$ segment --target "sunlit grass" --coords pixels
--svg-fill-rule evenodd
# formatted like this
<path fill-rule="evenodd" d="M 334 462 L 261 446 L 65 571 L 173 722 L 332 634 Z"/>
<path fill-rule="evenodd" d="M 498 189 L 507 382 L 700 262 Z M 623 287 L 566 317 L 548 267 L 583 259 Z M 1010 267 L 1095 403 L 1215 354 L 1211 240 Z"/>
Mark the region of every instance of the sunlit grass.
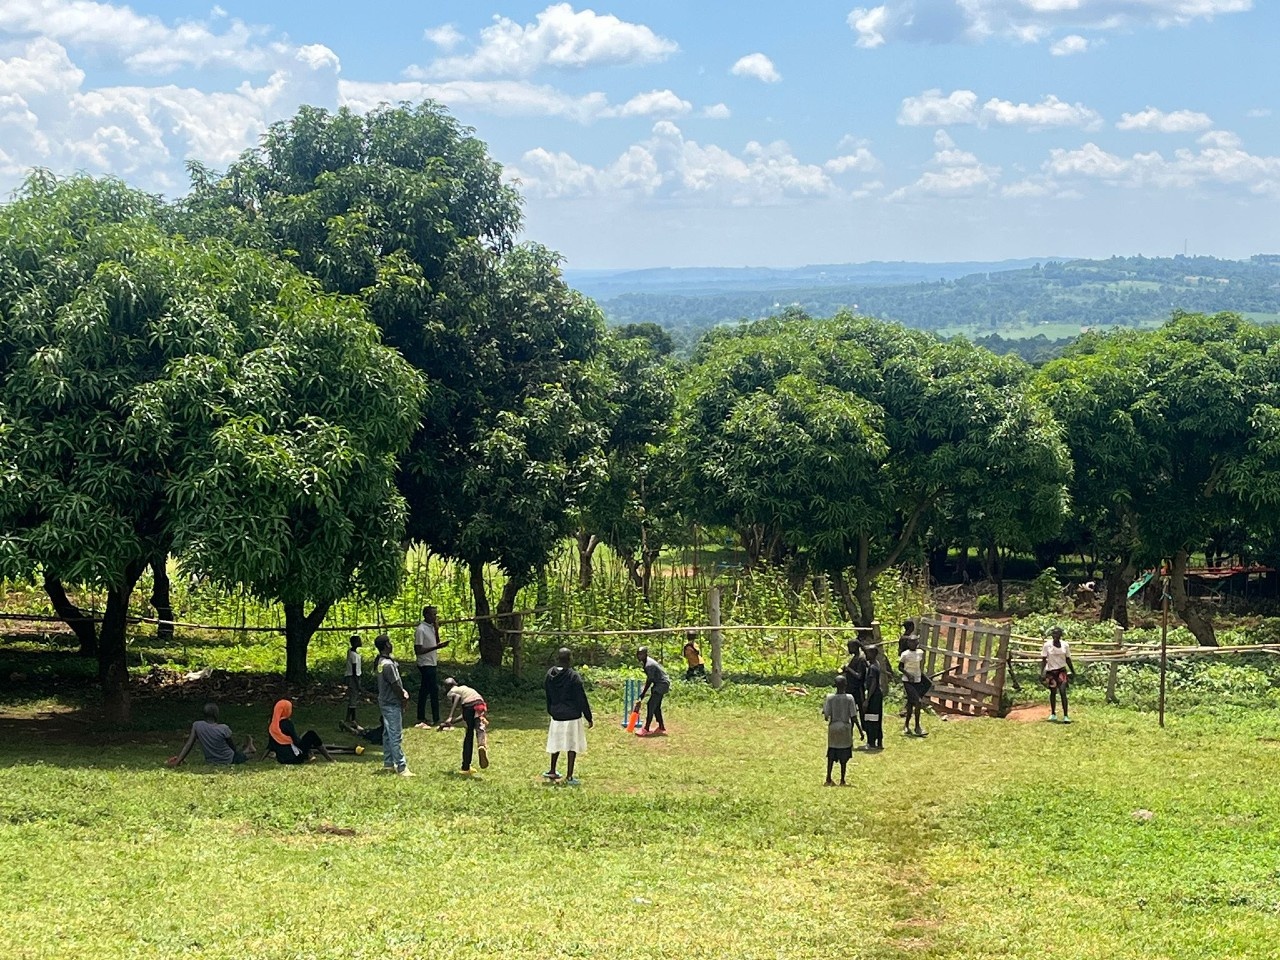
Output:
<path fill-rule="evenodd" d="M 822 788 L 825 729 L 817 714 L 820 690 L 801 696 L 768 687 L 689 692 L 679 684 L 669 703 L 670 739 L 641 742 L 619 730 L 616 696 L 598 687 L 594 695 L 598 716 L 577 789 L 544 786 L 544 719 L 536 702 L 493 700 L 492 768 L 470 782 L 455 776 L 461 733 L 409 732 L 408 753 L 414 781 L 377 775 L 378 755 L 292 770 L 261 762 L 232 772 L 162 768 L 198 705 L 153 705 L 127 737 L 74 743 L 75 713 L 59 719 L 55 739 L 10 717 L 0 753 L 0 954 L 6 957 L 406 957 L 448 952 L 451 957 L 941 957 L 1169 958 L 1271 957 L 1280 926 L 1280 832 L 1271 816 L 1280 799 L 1280 723 L 1270 713 L 1174 715 L 1163 732 L 1149 714 L 1085 704 L 1072 727 L 1005 721 L 933 722 L 924 742 L 890 735 L 883 755 L 855 754 L 848 790 Z M 300 726 L 332 731 L 338 708 L 299 704 Z M 226 710 L 238 733 L 262 730 L 266 706 Z"/>

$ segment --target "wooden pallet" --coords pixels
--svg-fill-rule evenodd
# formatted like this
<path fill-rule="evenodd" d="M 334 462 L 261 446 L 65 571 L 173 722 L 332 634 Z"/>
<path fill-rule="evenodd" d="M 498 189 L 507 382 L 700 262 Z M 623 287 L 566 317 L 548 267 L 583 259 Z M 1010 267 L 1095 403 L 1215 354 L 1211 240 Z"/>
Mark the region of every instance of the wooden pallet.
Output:
<path fill-rule="evenodd" d="M 926 699 L 938 712 L 974 716 L 1000 716 L 1008 660 L 1011 625 L 990 623 L 953 616 L 922 619 L 919 623 L 925 655 L 924 670 L 933 680 L 933 687 Z"/>

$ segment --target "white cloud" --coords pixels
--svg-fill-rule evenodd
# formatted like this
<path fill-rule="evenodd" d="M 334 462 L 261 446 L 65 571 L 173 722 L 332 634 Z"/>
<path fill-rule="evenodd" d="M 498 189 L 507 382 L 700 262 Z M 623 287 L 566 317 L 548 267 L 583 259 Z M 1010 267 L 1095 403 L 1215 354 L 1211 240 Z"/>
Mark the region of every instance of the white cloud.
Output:
<path fill-rule="evenodd" d="M 1272 115 L 1272 110 L 1269 108 L 1251 108 L 1246 113 L 1246 117 L 1253 119 L 1267 118 Z"/>
<path fill-rule="evenodd" d="M 481 30 L 479 43 L 470 54 L 438 60 L 423 68 L 416 68 L 407 75 L 417 79 L 436 78 L 471 78 L 485 76 L 529 76 L 542 67 L 566 69 L 594 66 L 650 63 L 664 60 L 678 49 L 677 43 L 658 35 L 645 25 L 621 20 L 616 16 L 598 14 L 591 10 L 576 11 L 569 3 L 557 3 L 537 14 L 536 22 L 522 25 L 506 17 L 495 15 L 493 24 Z"/>
<path fill-rule="evenodd" d="M 731 110 L 725 103 L 721 102 L 704 108 L 702 116 L 709 119 L 723 120 L 731 118 Z"/>
<path fill-rule="evenodd" d="M 520 181 L 526 194 L 537 197 L 624 196 L 740 206 L 768 205 L 837 194 L 837 189 L 821 166 L 800 162 L 785 143 L 748 142 L 740 156 L 713 144 L 702 144 L 686 138 L 678 126 L 665 119 L 655 124 L 648 139 L 629 147 L 613 162 L 600 168 L 584 164 L 567 154 L 538 149 L 527 152 L 508 172 Z"/>
<path fill-rule="evenodd" d="M 683 116 L 692 112 L 693 108 L 689 102 L 680 98 L 672 91 L 668 89 L 638 94 L 622 105 L 611 111 L 607 111 L 602 115 L 626 118 L 633 117 L 662 116 Z"/>
<path fill-rule="evenodd" d="M 1048 95 L 1037 104 L 1015 103 L 994 98 L 984 104 L 982 116 L 987 122 L 1003 125 L 1021 125 L 1036 129 L 1055 127 L 1075 127 L 1090 129 L 1100 126 L 1103 120 L 1097 112 L 1079 103 L 1071 104 L 1059 100 L 1056 96 Z"/>
<path fill-rule="evenodd" d="M 888 197 L 891 202 L 923 198 L 955 199 L 986 195 L 995 187 L 1001 175 L 1001 167 L 984 164 L 972 153 L 960 149 L 945 131 L 939 130 L 935 135 L 935 153 L 926 170 L 914 183 L 894 191 Z"/>
<path fill-rule="evenodd" d="M 292 114 L 302 103 L 336 107 L 339 63 L 325 46 L 301 47 L 259 86 L 244 82 L 234 90 L 209 92 L 173 85 L 84 87 L 84 74 L 62 46 L 44 37 L 29 41 L 19 54 L 0 62 L 0 164 L 0 175 L 10 187 L 32 166 L 40 164 L 63 174 L 78 170 L 121 175 L 142 188 L 166 192 L 181 191 L 187 184 L 182 164 L 188 157 L 223 166 L 256 141 L 271 121 Z"/>
<path fill-rule="evenodd" d="M 1252 194 L 1280 198 L 1280 157 L 1254 155 L 1245 150 L 1239 137 L 1227 131 L 1211 131 L 1200 137 L 1198 150 L 1178 149 L 1169 158 L 1158 152 L 1138 153 L 1128 157 L 1113 154 L 1091 142 L 1076 150 L 1054 149 L 1043 167 L 1044 174 L 1058 181 L 1098 181 L 1117 187 L 1189 190 L 1195 188 L 1222 187 L 1240 189 Z"/>
<path fill-rule="evenodd" d="M 867 147 L 859 147 L 850 152 L 833 158 L 825 162 L 823 166 L 830 173 L 839 175 L 853 171 L 860 172 L 872 172 L 881 168 L 881 163 Z"/>
<path fill-rule="evenodd" d="M 753 78 L 766 83 L 776 83 L 783 78 L 769 57 L 762 53 L 757 52 L 743 56 L 736 61 L 729 70 L 732 75 Z"/>
<path fill-rule="evenodd" d="M 973 124 L 978 122 L 978 94 L 969 90 L 956 90 L 944 97 L 940 89 L 925 90 L 919 97 L 908 97 L 903 100 L 898 117 L 898 124 L 910 126 L 944 126 L 962 124 Z"/>
<path fill-rule="evenodd" d="M 1083 53 L 1091 48 L 1090 41 L 1082 36 L 1073 34 L 1063 37 L 1050 46 L 1050 53 L 1055 56 L 1069 56 Z"/>
<path fill-rule="evenodd" d="M 1128 131 L 1140 131 L 1170 133 L 1181 133 L 1196 132 L 1213 126 L 1213 120 L 1204 113 L 1187 110 L 1180 110 L 1167 113 L 1155 108 L 1149 107 L 1137 113 L 1124 113 L 1116 124 L 1117 129 Z"/>
<path fill-rule="evenodd" d="M 451 23 L 424 30 L 424 39 L 446 51 L 454 49 L 466 39 L 458 29 Z"/>
<path fill-rule="evenodd" d="M 1110 31 L 1170 27 L 1253 9 L 1253 0 L 926 0 L 888 0 L 879 6 L 854 8 L 846 19 L 855 36 L 858 47 L 873 48 L 892 42 L 921 42 L 925 43 L 980 42 L 993 38 L 1022 43 L 1038 42 L 1060 30 Z"/>
<path fill-rule="evenodd" d="M 215 14 L 209 21 L 188 20 L 169 25 L 156 16 L 142 15 L 125 6 L 86 0 L 5 0 L 0 6 L 0 32 L 23 36 L 38 35 L 64 45 L 92 48 L 96 55 L 117 61 L 138 72 L 164 73 L 183 67 L 230 66 L 256 71 L 276 67 L 291 48 L 284 44 L 264 42 L 265 28 L 250 26 L 234 18 L 219 30 L 213 30 L 211 22 L 224 20 Z"/>
<path fill-rule="evenodd" d="M 430 99 L 440 102 L 455 110 L 475 110 L 498 116 L 536 116 L 563 119 L 586 124 L 600 119 L 650 117 L 680 117 L 693 113 L 693 105 L 668 89 L 639 93 L 621 104 L 611 104 L 603 92 L 574 95 L 548 85 L 535 84 L 525 80 L 454 80 L 435 83 L 411 80 L 385 83 L 342 81 L 339 86 L 341 101 L 354 109 L 365 111 L 384 103 Z M 726 117 L 728 108 L 720 104 L 705 110 L 705 115 L 714 118 Z"/>
<path fill-rule="evenodd" d="M 993 98 L 978 107 L 978 94 L 969 90 L 956 90 L 944 96 L 941 90 L 931 88 L 919 96 L 903 99 L 898 118 L 898 124 L 909 126 L 995 125 L 1008 126 L 1024 126 L 1034 130 L 1056 127 L 1075 127 L 1091 129 L 1101 126 L 1102 118 L 1097 112 L 1079 103 L 1071 104 L 1049 94 L 1036 104 L 1019 103 Z"/>
<path fill-rule="evenodd" d="M 379 83 L 355 81 L 342 81 L 339 88 L 343 104 L 362 111 L 372 109 L 381 103 L 434 99 L 455 110 L 464 109 L 476 110 L 500 116 L 540 116 L 562 118 L 584 123 L 597 119 L 611 109 L 604 93 L 594 92 L 581 95 L 572 95 L 550 86 L 510 80 L 488 81 L 456 80 L 437 83 L 414 81 Z"/>

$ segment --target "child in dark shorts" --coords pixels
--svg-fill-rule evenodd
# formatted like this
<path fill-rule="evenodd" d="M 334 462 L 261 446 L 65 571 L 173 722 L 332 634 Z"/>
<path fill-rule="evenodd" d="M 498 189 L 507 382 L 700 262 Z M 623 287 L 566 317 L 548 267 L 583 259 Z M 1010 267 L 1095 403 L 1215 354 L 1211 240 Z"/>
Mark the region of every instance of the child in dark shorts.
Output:
<path fill-rule="evenodd" d="M 835 677 L 835 692 L 825 698 L 822 710 L 824 718 L 828 721 L 827 752 L 827 773 L 825 785 L 833 786 L 832 772 L 834 764 L 838 762 L 840 766 L 840 786 L 846 785 L 846 767 L 852 755 L 853 730 L 859 727 L 857 702 L 847 692 L 847 679 L 841 674 Z"/>

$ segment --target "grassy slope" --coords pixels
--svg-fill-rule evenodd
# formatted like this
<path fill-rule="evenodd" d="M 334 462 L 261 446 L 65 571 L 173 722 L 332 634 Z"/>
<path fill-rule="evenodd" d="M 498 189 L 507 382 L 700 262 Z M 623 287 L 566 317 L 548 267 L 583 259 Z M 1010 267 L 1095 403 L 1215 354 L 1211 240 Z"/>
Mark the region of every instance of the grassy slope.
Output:
<path fill-rule="evenodd" d="M 854 755 L 850 790 L 821 788 L 824 735 L 816 700 L 763 691 L 691 696 L 678 689 L 670 704 L 671 739 L 645 742 L 623 735 L 602 691 L 580 790 L 540 785 L 545 727 L 536 705 L 494 705 L 493 768 L 472 782 L 452 776 L 461 734 L 410 731 L 408 750 L 416 781 L 375 775 L 377 757 L 286 770 L 267 762 L 231 772 L 213 772 L 196 763 L 174 772 L 159 765 L 178 743 L 177 714 L 152 714 L 154 731 L 92 750 L 53 743 L 11 721 L 0 754 L 0 956 L 33 957 L 414 957 L 447 951 L 454 957 L 944 957 L 1152 958 L 1271 957 L 1280 927 L 1280 833 L 1274 822 L 1280 753 L 1270 716 L 1258 713 L 1176 718 L 1162 733 L 1151 716 L 1116 708 L 1080 707 L 1074 727 L 1006 721 L 935 722 L 925 742 L 891 736 L 882 756 Z M 303 706 L 300 722 L 330 730 L 336 710 Z M 263 711 L 238 708 L 227 717 L 238 730 L 262 727 Z M 324 824 L 355 829 L 354 838 L 321 833 Z M 1150 823 L 1133 819 L 1138 807 L 1155 812 Z"/>

